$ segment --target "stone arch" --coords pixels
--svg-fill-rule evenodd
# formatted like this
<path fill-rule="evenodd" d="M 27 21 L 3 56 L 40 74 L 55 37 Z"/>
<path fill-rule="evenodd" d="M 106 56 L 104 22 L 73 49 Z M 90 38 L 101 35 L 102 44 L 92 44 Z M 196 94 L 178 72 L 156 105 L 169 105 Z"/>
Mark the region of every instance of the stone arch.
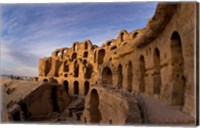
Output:
<path fill-rule="evenodd" d="M 64 63 L 64 72 L 68 72 L 69 70 L 69 66 L 66 60 Z"/>
<path fill-rule="evenodd" d="M 66 79 L 63 83 L 65 90 L 68 95 L 69 92 L 69 84 L 67 80 Z"/>
<path fill-rule="evenodd" d="M 138 33 L 137 31 L 133 33 L 132 38 L 133 39 L 139 36 L 139 31 Z"/>
<path fill-rule="evenodd" d="M 95 49 L 94 56 L 94 63 L 96 63 L 96 51 Z"/>
<path fill-rule="evenodd" d="M 64 48 L 62 52 L 64 53 L 62 54 L 66 54 L 68 49 L 66 48 Z"/>
<path fill-rule="evenodd" d="M 139 91 L 143 93 L 145 92 L 145 62 L 143 54 L 141 57 L 140 55 L 139 64 L 140 75 L 139 82 Z"/>
<path fill-rule="evenodd" d="M 89 65 L 85 66 L 84 74 L 84 78 L 91 78 L 93 71 L 93 66 L 91 64 L 87 64 Z"/>
<path fill-rule="evenodd" d="M 84 49 L 87 50 L 88 48 L 88 44 L 87 40 L 84 44 Z"/>
<path fill-rule="evenodd" d="M 77 51 L 78 49 L 78 44 L 76 43 L 74 43 L 73 47 L 73 51 Z"/>
<path fill-rule="evenodd" d="M 43 79 L 43 82 L 48 82 L 48 79 Z"/>
<path fill-rule="evenodd" d="M 93 123 L 99 123 L 100 122 L 102 117 L 101 118 L 101 114 L 99 110 L 99 103 L 100 105 L 99 101 L 100 102 L 98 93 L 96 89 L 94 89 L 91 91 L 90 98 L 90 106 L 89 110 L 90 114 L 90 122 Z"/>
<path fill-rule="evenodd" d="M 118 47 L 115 45 L 111 47 L 110 50 L 110 51 L 116 49 Z"/>
<path fill-rule="evenodd" d="M 61 53 L 60 51 L 56 51 L 56 57 L 58 57 L 62 54 Z"/>
<path fill-rule="evenodd" d="M 109 67 L 105 67 L 103 70 L 102 75 L 102 82 L 103 84 L 107 84 L 112 85 L 112 72 L 110 68 Z"/>
<path fill-rule="evenodd" d="M 113 45 L 113 42 L 112 41 L 108 41 L 107 44 L 107 46 L 109 46 Z"/>
<path fill-rule="evenodd" d="M 87 60 L 84 59 L 82 62 L 84 66 L 85 65 L 87 64 Z"/>
<path fill-rule="evenodd" d="M 77 61 L 77 59 L 74 63 L 74 77 L 78 77 L 79 75 L 79 65 Z"/>
<path fill-rule="evenodd" d="M 74 94 L 77 95 L 79 94 L 79 85 L 78 81 L 74 81 L 74 89 L 73 87 L 74 91 Z"/>
<path fill-rule="evenodd" d="M 172 33 L 170 45 L 171 51 L 171 56 L 172 68 L 173 66 L 172 71 L 173 86 L 172 93 L 172 105 L 178 105 L 182 106 L 184 105 L 184 101 L 185 85 L 186 80 L 185 79 L 184 74 L 183 76 L 184 70 L 184 61 L 183 57 L 182 48 L 181 39 L 179 33 L 176 31 Z"/>
<path fill-rule="evenodd" d="M 157 47 L 154 51 L 153 59 L 154 65 L 154 69 L 153 84 L 153 93 L 154 95 L 158 95 L 159 96 L 160 95 L 161 87 L 162 82 L 161 81 L 160 66 L 160 52 L 158 48 Z"/>
<path fill-rule="evenodd" d="M 120 35 L 121 42 L 123 42 L 125 39 L 125 34 L 122 32 Z"/>
<path fill-rule="evenodd" d="M 117 85 L 120 89 L 122 87 L 123 81 L 123 69 L 121 64 L 119 64 L 118 69 L 118 81 Z"/>
<path fill-rule="evenodd" d="M 89 86 L 90 86 L 88 81 L 85 81 L 84 86 L 84 95 L 88 95 L 87 94 L 89 90 Z"/>
<path fill-rule="evenodd" d="M 102 49 L 98 51 L 98 64 L 102 64 L 104 61 L 104 59 L 106 52 L 104 49 Z"/>
<path fill-rule="evenodd" d="M 72 61 L 77 58 L 77 54 L 78 53 L 74 52 L 71 57 Z"/>
<path fill-rule="evenodd" d="M 96 45 L 92 45 L 92 51 L 94 52 L 96 49 L 97 48 L 99 47 Z"/>
<path fill-rule="evenodd" d="M 132 69 L 133 71 L 132 67 L 132 63 L 133 62 L 129 61 L 127 71 L 127 82 L 128 86 L 127 84 L 127 90 L 131 92 L 132 90 L 132 86 L 133 77 L 133 73 Z"/>
<path fill-rule="evenodd" d="M 88 53 L 89 52 L 85 51 L 83 57 L 86 58 L 88 57 Z"/>

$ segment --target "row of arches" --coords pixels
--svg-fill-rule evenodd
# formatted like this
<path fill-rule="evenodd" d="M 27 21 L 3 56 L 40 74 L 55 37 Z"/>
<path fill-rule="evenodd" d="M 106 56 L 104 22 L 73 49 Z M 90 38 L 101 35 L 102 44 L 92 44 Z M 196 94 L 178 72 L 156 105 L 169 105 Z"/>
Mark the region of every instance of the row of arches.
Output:
<path fill-rule="evenodd" d="M 73 86 L 73 94 L 75 95 L 79 95 L 80 91 L 79 88 L 80 90 L 79 83 L 78 81 L 74 81 Z M 84 95 L 87 95 L 88 91 L 89 91 L 90 85 L 88 81 L 85 81 L 84 84 Z M 67 94 L 69 94 L 69 84 L 67 80 L 66 79 L 63 83 L 63 85 Z"/>
<path fill-rule="evenodd" d="M 71 55 L 71 59 L 72 61 L 76 59 L 77 59 L 77 53 L 75 52 Z M 83 58 L 87 58 L 88 56 L 88 52 L 86 50 L 83 54 Z"/>
<path fill-rule="evenodd" d="M 184 105 L 184 101 L 185 85 L 186 81 L 184 75 L 183 76 L 184 68 L 184 61 L 183 57 L 181 39 L 179 33 L 175 31 L 175 32 L 172 33 L 170 45 L 171 58 L 172 74 L 171 79 L 172 77 L 172 99 L 171 104 L 174 105 L 178 105 L 182 106 Z M 154 50 L 153 59 L 154 65 L 153 84 L 153 94 L 159 96 L 161 92 L 162 81 L 161 76 L 160 56 L 160 52 L 158 48 L 157 48 L 155 49 Z M 145 65 L 144 56 L 141 56 L 140 59 L 140 70 L 141 74 L 140 87 L 140 92 L 145 92 L 145 85 L 146 87 L 145 80 L 145 72 L 146 74 Z"/>
<path fill-rule="evenodd" d="M 174 105 L 179 105 L 183 106 L 184 105 L 184 101 L 185 83 L 186 82 L 185 78 L 183 74 L 184 70 L 184 62 L 183 58 L 182 49 L 181 39 L 178 33 L 176 31 L 172 33 L 170 45 L 172 73 L 172 83 L 172 99 L 171 104 Z M 159 98 L 161 91 L 162 83 L 161 74 L 160 53 L 159 49 L 155 47 L 153 54 L 153 70 L 154 70 L 152 75 L 153 81 L 153 95 L 157 95 Z M 139 86 L 138 91 L 142 93 L 145 93 L 147 84 L 145 81 L 146 67 L 145 58 L 142 54 L 139 58 L 139 75 L 138 80 L 139 82 Z M 113 75 L 111 70 L 109 67 L 105 67 L 102 72 L 102 83 L 112 85 L 113 77 L 112 79 Z M 133 76 L 132 67 L 132 63 L 131 60 L 128 64 L 127 73 L 127 89 L 128 91 L 132 91 Z M 121 64 L 119 64 L 117 72 L 118 76 L 117 87 L 121 89 L 123 82 L 123 68 Z"/>
<path fill-rule="evenodd" d="M 83 68 L 81 68 L 79 62 L 81 61 L 76 60 L 75 62 L 74 60 L 73 69 L 73 76 L 75 77 L 79 77 L 79 73 L 80 75 L 79 70 L 80 68 L 83 69 L 83 77 L 87 79 L 91 78 L 93 71 L 93 65 L 89 63 L 88 63 L 86 59 L 85 58 L 82 62 L 83 66 L 82 64 Z M 63 70 L 65 72 L 69 72 L 69 63 L 68 65 L 67 61 L 65 61 L 63 67 L 64 65 Z M 66 78 L 67 76 L 67 74 L 63 74 L 65 75 Z"/>
<path fill-rule="evenodd" d="M 109 67 L 105 67 L 102 72 L 102 84 L 111 85 L 113 84 L 113 74 L 110 68 Z M 132 91 L 133 72 L 132 71 L 132 63 L 133 62 L 129 61 L 127 71 L 127 89 L 128 91 Z M 119 64 L 117 72 L 117 77 L 118 75 L 117 82 L 117 86 L 118 88 L 122 88 L 124 78 L 123 77 L 123 68 L 121 64 Z"/>
<path fill-rule="evenodd" d="M 123 42 L 128 39 L 134 39 L 139 36 L 139 35 L 141 31 L 142 30 L 139 30 L 132 32 L 129 34 L 126 30 L 122 30 L 119 35 L 118 37 L 121 43 L 122 42 Z"/>
<path fill-rule="evenodd" d="M 78 49 L 78 47 L 79 43 L 77 42 L 76 41 L 73 45 L 73 51 L 77 51 Z M 84 45 L 84 49 L 87 50 L 90 43 L 91 45 L 91 42 L 89 41 L 85 41 Z"/>

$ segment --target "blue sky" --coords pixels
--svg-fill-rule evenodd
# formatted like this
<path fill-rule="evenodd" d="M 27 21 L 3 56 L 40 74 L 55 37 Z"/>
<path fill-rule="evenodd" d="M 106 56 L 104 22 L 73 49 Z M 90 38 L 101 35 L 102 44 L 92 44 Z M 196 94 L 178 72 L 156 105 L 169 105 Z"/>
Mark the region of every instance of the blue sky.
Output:
<path fill-rule="evenodd" d="M 129 32 L 136 29 L 145 28 L 148 19 L 152 17 L 155 11 L 157 3 L 155 2 L 133 2 L 131 3 L 78 3 L 56 4 L 14 4 L 0 5 L 1 18 L 0 19 L 2 27 L 1 34 L 1 69 L 2 74 L 10 74 L 28 76 L 38 76 L 38 66 L 39 58 L 42 58 L 46 56 L 51 56 L 51 54 L 55 49 L 65 47 L 70 47 L 75 40 L 81 42 L 87 39 L 90 39 L 92 43 L 99 46 L 106 41 L 112 39 L 116 38 L 120 30 L 124 29 Z"/>

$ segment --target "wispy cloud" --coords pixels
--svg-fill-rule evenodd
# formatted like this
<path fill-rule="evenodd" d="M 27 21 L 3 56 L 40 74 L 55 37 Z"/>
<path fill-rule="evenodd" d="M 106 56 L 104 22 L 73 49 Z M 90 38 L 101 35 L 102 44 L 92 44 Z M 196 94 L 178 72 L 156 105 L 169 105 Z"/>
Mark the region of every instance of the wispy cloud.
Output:
<path fill-rule="evenodd" d="M 117 37 L 119 31 L 123 29 L 130 31 L 136 29 L 145 27 L 147 20 L 152 17 L 157 3 L 153 2 L 144 3 L 106 3 L 102 4 L 98 3 L 72 4 L 24 4 L 2 5 L 2 22 L 3 26 L 2 35 L 2 46 L 1 50 L 2 56 L 1 60 L 2 62 L 2 72 L 8 74 L 33 75 L 37 76 L 39 58 L 46 56 L 50 56 L 52 51 L 57 48 L 66 47 L 71 47 L 73 41 L 81 41 L 89 39 L 95 44 L 100 45 L 107 40 Z"/>

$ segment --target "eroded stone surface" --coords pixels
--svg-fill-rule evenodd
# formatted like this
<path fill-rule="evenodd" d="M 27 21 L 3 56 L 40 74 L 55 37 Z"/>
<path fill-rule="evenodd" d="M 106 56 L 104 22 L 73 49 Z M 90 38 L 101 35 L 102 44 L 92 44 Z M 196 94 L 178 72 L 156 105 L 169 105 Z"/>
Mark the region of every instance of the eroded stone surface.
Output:
<path fill-rule="evenodd" d="M 157 7 L 155 14 L 148 22 L 146 28 L 135 30 L 130 33 L 122 29 L 116 39 L 108 40 L 99 47 L 93 44 L 88 40 L 81 42 L 74 42 L 71 48 L 61 48 L 54 51 L 51 56 L 40 59 L 39 64 L 39 72 L 38 81 L 47 82 L 48 85 L 53 82 L 59 84 L 54 86 L 50 86 L 50 89 L 61 88 L 53 96 L 50 113 L 55 110 L 63 113 L 64 117 L 68 116 L 72 119 L 79 120 L 83 123 L 94 124 L 145 124 L 194 124 L 196 116 L 195 105 L 195 92 L 194 69 L 194 56 L 195 36 L 196 28 L 195 23 L 197 3 L 160 3 Z M 48 97 L 53 95 L 41 89 L 38 89 L 37 96 L 46 93 Z M 84 102 L 79 102 L 79 97 L 85 98 Z M 11 93 L 15 91 L 11 89 L 6 92 Z M 178 114 L 175 116 L 171 116 L 172 113 Z M 21 108 L 16 105 L 15 109 Z M 63 118 L 59 118 L 58 120 L 63 121 Z"/>

